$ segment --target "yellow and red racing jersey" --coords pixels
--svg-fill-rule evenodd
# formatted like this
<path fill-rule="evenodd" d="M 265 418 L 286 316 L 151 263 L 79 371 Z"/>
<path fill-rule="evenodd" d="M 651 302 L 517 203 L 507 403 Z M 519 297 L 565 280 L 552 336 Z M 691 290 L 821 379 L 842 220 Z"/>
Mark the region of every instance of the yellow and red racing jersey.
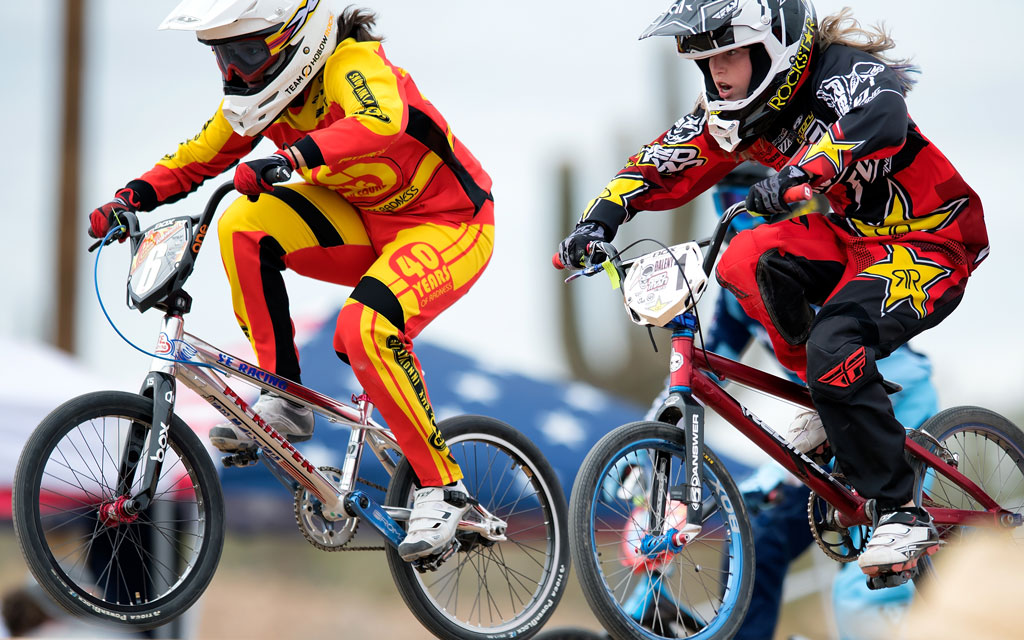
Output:
<path fill-rule="evenodd" d="M 323 71 L 261 135 L 281 147 L 292 145 L 299 150 L 308 168 L 300 170 L 306 183 L 332 188 L 362 212 L 409 216 L 428 215 L 438 219 L 464 220 L 473 216 L 490 196 L 491 181 L 475 157 L 453 134 L 438 110 L 420 93 L 409 73 L 389 62 L 379 42 L 359 42 L 351 37 L 342 41 L 328 59 Z M 219 175 L 249 153 L 261 138 L 236 134 L 219 109 L 196 136 L 180 144 L 175 152 L 162 158 L 155 167 L 127 185 L 138 193 L 143 212 L 178 199 L 196 189 L 205 179 Z"/>

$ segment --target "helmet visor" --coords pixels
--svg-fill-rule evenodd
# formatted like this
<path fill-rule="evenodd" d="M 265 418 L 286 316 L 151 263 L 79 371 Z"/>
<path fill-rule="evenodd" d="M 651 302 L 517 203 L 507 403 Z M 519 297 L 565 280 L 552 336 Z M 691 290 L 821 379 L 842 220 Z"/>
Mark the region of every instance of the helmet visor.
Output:
<path fill-rule="evenodd" d="M 261 81 L 265 72 L 276 60 L 280 54 L 272 54 L 265 40 L 261 37 L 252 37 L 213 44 L 212 48 L 225 81 L 229 81 L 236 75 L 247 84 L 257 83 Z"/>
<path fill-rule="evenodd" d="M 675 36 L 677 51 L 681 54 L 688 56 L 696 56 L 713 53 L 735 44 L 735 34 L 731 24 L 726 23 L 711 31 L 706 31 L 693 34 L 679 35 Z"/>

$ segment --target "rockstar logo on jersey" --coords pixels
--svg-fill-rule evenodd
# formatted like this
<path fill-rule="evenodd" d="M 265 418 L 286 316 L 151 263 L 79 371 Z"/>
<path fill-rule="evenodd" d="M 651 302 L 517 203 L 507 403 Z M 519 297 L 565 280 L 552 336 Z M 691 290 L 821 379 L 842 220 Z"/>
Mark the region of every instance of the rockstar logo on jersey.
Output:
<path fill-rule="evenodd" d="M 860 235 L 869 237 L 874 236 L 895 236 L 915 231 L 932 231 L 946 226 L 968 205 L 968 198 L 960 198 L 947 203 L 933 211 L 920 217 L 915 216 L 911 206 L 911 200 L 901 185 L 889 178 L 890 195 L 887 203 L 883 220 L 876 225 L 852 218 L 847 219 Z"/>
<path fill-rule="evenodd" d="M 923 318 L 928 312 L 926 305 L 930 297 L 928 289 L 951 274 L 953 270 L 926 259 L 920 258 L 908 246 L 895 245 L 886 248 L 889 253 L 888 258 L 865 269 L 861 275 L 886 281 L 886 296 L 883 301 L 881 311 L 882 315 L 889 313 L 904 302 L 910 305 L 919 319 Z"/>
<path fill-rule="evenodd" d="M 863 143 L 859 141 L 849 141 L 837 140 L 834 136 L 832 129 L 827 129 L 819 139 L 810 146 L 799 166 L 809 165 L 819 158 L 825 158 L 838 174 L 845 166 L 843 159 L 844 152 L 853 150 Z M 813 170 L 812 173 L 820 173 Z"/>

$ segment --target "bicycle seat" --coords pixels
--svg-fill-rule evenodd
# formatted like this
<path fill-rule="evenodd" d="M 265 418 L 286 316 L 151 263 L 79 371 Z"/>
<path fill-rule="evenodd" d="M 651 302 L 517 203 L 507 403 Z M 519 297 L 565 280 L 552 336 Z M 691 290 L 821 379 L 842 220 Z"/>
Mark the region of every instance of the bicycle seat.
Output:
<path fill-rule="evenodd" d="M 882 385 L 888 395 L 892 395 L 899 392 L 903 390 L 903 388 L 900 384 L 887 380 L 883 378 Z"/>

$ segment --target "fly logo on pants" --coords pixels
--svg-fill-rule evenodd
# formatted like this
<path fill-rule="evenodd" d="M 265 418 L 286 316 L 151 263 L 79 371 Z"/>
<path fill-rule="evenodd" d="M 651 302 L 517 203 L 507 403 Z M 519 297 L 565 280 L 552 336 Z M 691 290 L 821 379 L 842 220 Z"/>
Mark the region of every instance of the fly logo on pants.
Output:
<path fill-rule="evenodd" d="M 844 388 L 849 386 L 862 377 L 866 362 L 866 355 L 865 348 L 862 346 L 845 359 L 844 361 L 832 369 L 819 378 L 819 382 L 833 386 Z"/>

